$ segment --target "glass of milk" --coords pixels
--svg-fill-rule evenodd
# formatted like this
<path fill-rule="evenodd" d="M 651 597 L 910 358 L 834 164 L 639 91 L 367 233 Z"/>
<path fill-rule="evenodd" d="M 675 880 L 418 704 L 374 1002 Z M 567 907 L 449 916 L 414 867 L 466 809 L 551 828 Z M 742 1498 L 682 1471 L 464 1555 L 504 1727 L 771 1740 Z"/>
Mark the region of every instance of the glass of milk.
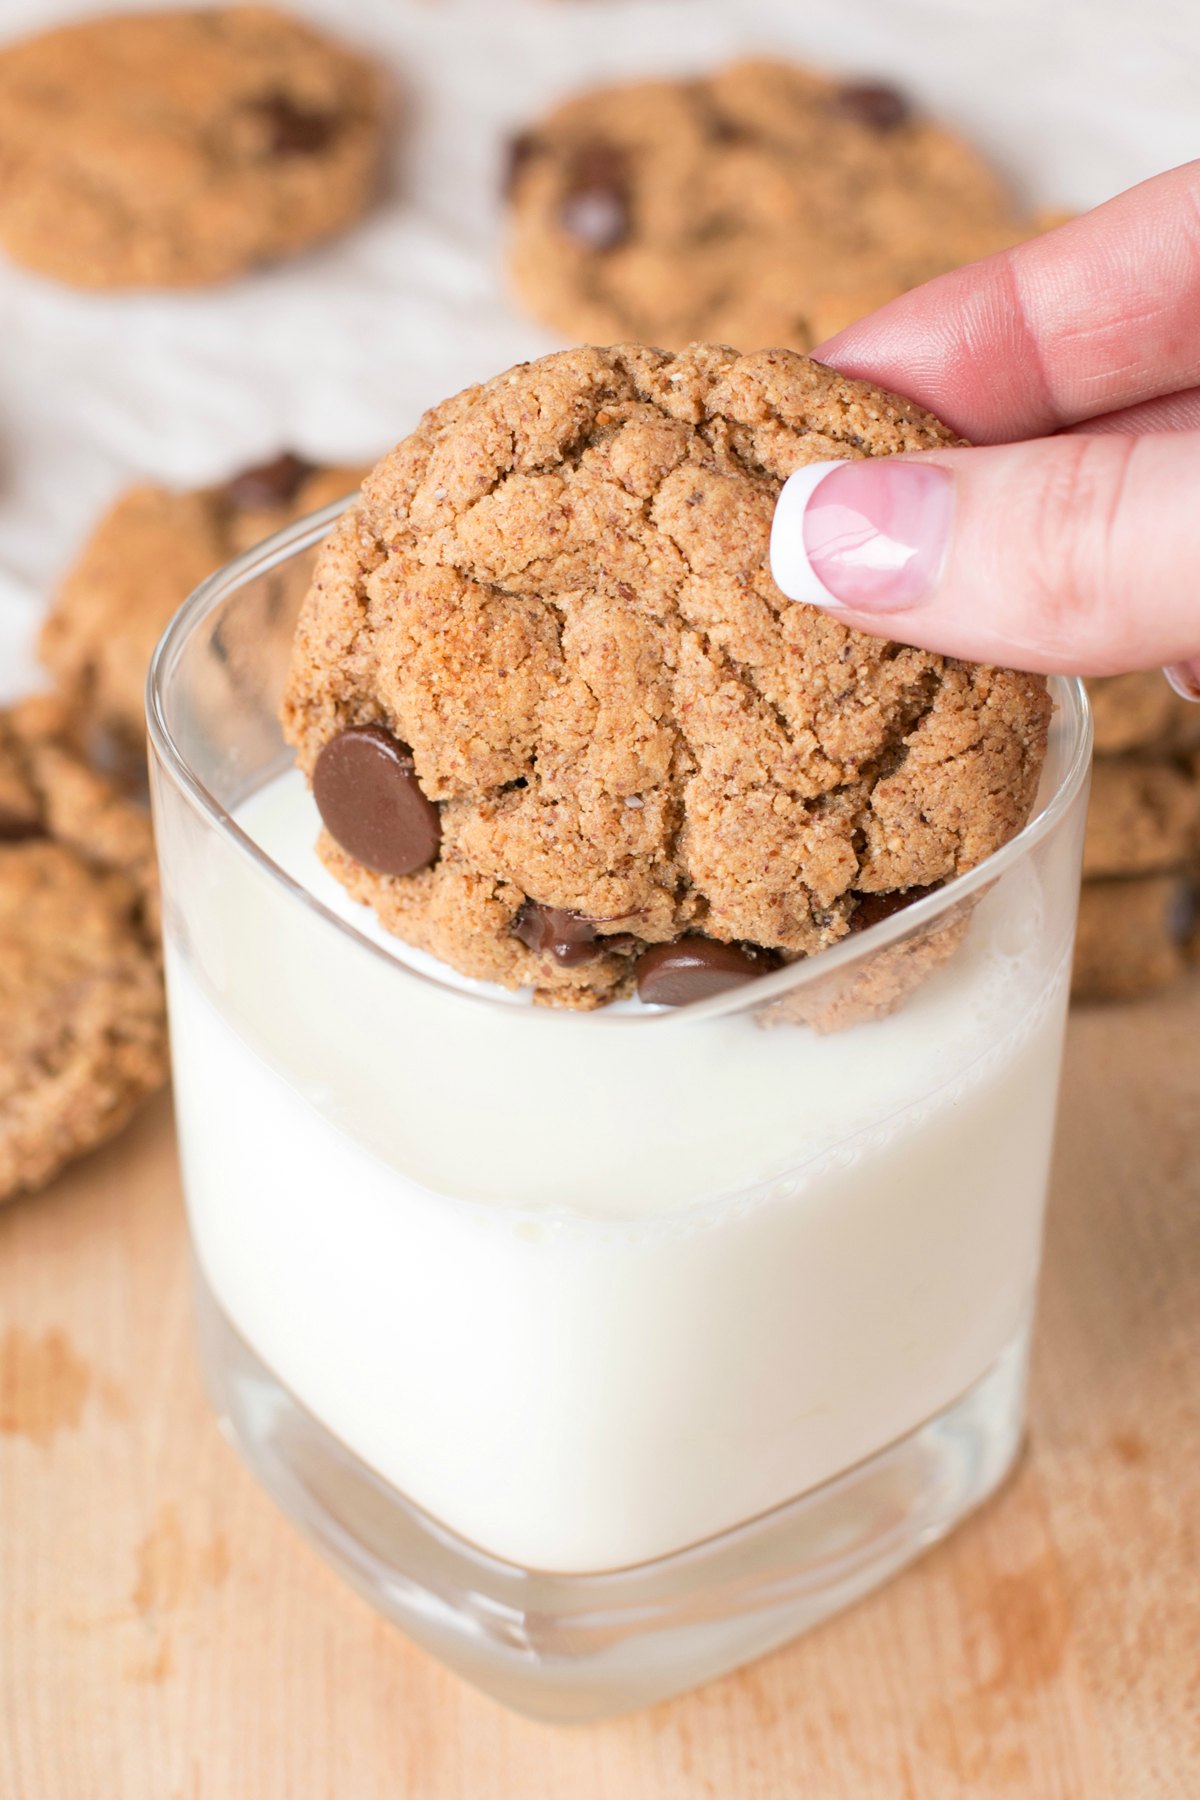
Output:
<path fill-rule="evenodd" d="M 557 1011 L 466 979 L 385 934 L 318 864 L 316 811 L 275 722 L 295 614 L 331 510 L 282 533 L 213 577 L 187 602 L 158 647 L 149 692 L 153 792 L 163 884 L 176 1098 L 206 1380 L 225 1429 L 267 1489 L 345 1575 L 421 1644 L 507 1704 L 546 1719 L 586 1720 L 654 1701 L 763 1653 L 866 1592 L 952 1528 L 1002 1482 L 1019 1448 L 1077 894 L 1091 737 L 1081 687 L 1057 680 L 1050 750 L 1036 814 L 1020 836 L 974 872 L 814 958 L 692 1007 Z"/>

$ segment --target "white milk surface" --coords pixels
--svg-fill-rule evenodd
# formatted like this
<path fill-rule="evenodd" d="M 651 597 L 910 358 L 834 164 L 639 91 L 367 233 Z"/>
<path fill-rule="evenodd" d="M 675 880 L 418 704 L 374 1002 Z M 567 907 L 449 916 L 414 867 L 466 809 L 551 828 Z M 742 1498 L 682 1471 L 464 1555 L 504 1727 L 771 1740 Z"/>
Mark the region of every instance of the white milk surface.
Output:
<path fill-rule="evenodd" d="M 815 1487 L 936 1415 L 980 1378 L 1025 1325 L 1035 1284 L 1066 988 L 1036 975 L 1041 896 L 1032 871 L 1016 870 L 978 906 L 965 947 L 896 1016 L 829 1037 L 740 1017 L 690 1021 L 685 1013 L 569 1015 L 482 1000 L 454 976 L 432 983 L 348 945 L 348 939 L 246 863 L 244 879 L 224 864 L 205 903 L 227 950 L 219 1009 L 176 944 L 168 947 L 175 1078 L 189 1208 L 199 1261 L 221 1307 L 264 1362 L 335 1435 L 411 1500 L 481 1549 L 529 1568 L 585 1572 L 644 1562 L 715 1534 Z M 254 797 L 238 821 L 269 855 L 342 916 L 420 968 L 324 875 L 312 852 L 316 813 L 294 774 Z M 295 979 L 273 983 L 280 957 Z"/>

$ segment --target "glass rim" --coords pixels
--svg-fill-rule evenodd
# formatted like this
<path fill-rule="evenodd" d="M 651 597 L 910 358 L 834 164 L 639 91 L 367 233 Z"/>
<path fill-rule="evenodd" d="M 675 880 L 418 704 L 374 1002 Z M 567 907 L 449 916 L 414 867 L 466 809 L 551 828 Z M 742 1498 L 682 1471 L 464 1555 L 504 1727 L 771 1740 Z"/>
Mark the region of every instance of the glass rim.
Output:
<path fill-rule="evenodd" d="M 353 493 L 293 522 L 220 567 L 196 587 L 173 616 L 156 645 L 148 671 L 145 693 L 149 742 L 162 771 L 187 802 L 283 893 L 385 964 L 392 976 L 427 983 L 471 1003 L 516 1010 L 511 999 L 471 990 L 411 966 L 332 910 L 272 860 L 200 779 L 177 744 L 167 719 L 164 690 L 193 634 L 222 600 L 293 556 L 317 546 L 356 497 Z M 529 1016 L 598 1024 L 671 1024 L 755 1011 L 898 942 L 996 881 L 1055 831 L 1077 797 L 1090 769 L 1093 731 L 1089 702 L 1081 678 L 1054 674 L 1049 679 L 1056 710 L 1064 714 L 1072 734 L 1065 768 L 1054 790 L 1015 836 L 976 866 L 860 934 L 851 934 L 824 950 L 711 999 L 678 1008 L 647 1008 L 636 1014 L 614 1014 L 605 1006 L 589 1012 L 529 1007 Z"/>

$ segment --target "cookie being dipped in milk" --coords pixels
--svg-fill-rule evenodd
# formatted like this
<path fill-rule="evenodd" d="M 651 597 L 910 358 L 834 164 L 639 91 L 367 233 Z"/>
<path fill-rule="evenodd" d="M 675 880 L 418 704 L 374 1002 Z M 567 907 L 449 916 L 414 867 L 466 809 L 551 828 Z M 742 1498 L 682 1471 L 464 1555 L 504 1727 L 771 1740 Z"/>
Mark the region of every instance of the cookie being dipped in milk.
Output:
<path fill-rule="evenodd" d="M 589 1008 L 630 996 L 669 1006 L 703 998 L 829 948 L 863 925 L 976 866 L 1022 829 L 1034 804 L 1051 711 L 1044 680 L 867 638 L 780 593 L 769 572 L 769 535 L 776 498 L 787 475 L 813 460 L 919 451 L 957 441 L 936 419 L 904 400 L 786 350 L 749 354 L 698 344 L 677 355 L 636 346 L 570 350 L 512 370 L 437 406 L 374 471 L 324 547 L 297 628 L 283 719 L 325 823 L 320 852 L 327 868 L 395 934 L 463 973 L 562 1007 Z"/>
<path fill-rule="evenodd" d="M 324 553 L 298 631 L 285 717 L 328 827 L 322 851 L 332 872 L 392 930 L 467 974 L 578 1007 L 629 994 L 678 1004 L 824 948 L 846 935 L 866 897 L 926 890 L 975 865 L 1025 823 L 1040 768 L 1048 707 L 1043 682 L 868 640 L 780 595 L 767 568 L 770 520 L 781 480 L 808 460 L 926 448 L 953 440 L 919 409 L 785 351 L 748 357 L 701 346 L 676 357 L 639 349 L 572 351 L 511 372 L 440 407 L 374 473 Z"/>
<path fill-rule="evenodd" d="M 846 936 L 867 899 L 936 887 L 986 858 L 1026 823 L 1042 763 L 1049 708 L 1043 680 L 876 641 L 783 598 L 767 567 L 772 510 L 786 474 L 830 455 L 883 455 L 953 443 L 953 435 L 917 407 L 786 350 L 752 354 L 699 345 L 677 355 L 630 346 L 569 351 L 512 370 L 435 408 L 376 469 L 324 549 L 297 628 L 283 721 L 323 813 L 325 866 L 394 933 L 463 972 L 562 1006 L 595 1006 L 629 994 L 677 1005 L 818 952 Z"/>

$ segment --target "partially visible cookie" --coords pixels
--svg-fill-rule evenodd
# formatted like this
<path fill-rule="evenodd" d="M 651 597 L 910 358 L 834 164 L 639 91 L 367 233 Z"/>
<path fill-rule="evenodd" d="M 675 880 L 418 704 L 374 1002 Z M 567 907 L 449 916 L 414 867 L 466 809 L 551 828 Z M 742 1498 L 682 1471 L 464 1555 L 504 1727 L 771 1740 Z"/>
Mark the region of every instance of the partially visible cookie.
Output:
<path fill-rule="evenodd" d="M 34 701 L 0 715 L 0 1202 L 45 1183 L 68 1162 L 113 1135 L 167 1076 L 167 1044 L 157 924 L 157 900 L 149 819 L 76 757 L 64 742 L 62 716 L 53 702 Z"/>
<path fill-rule="evenodd" d="M 1073 998 L 1087 1001 L 1132 999 L 1160 991 L 1179 979 L 1187 969 L 1197 931 L 1197 892 L 1195 876 L 1185 871 L 1132 878 L 1089 881 L 1084 885 L 1081 896 L 1072 984 Z"/>
<path fill-rule="evenodd" d="M 1160 991 L 1182 976 L 1200 948 L 1195 902 L 1200 870 L 1200 710 L 1174 694 L 1159 670 L 1086 681 L 1094 719 L 1097 753 L 1086 834 L 1073 995 L 1080 1000 L 1120 1000 Z"/>
<path fill-rule="evenodd" d="M 145 742 L 144 687 L 152 650 L 170 618 L 192 590 L 218 567 L 288 523 L 341 497 L 359 484 L 362 469 L 318 468 L 287 452 L 224 483 L 198 490 L 178 491 L 148 483 L 127 490 L 102 518 L 64 580 L 42 630 L 39 651 L 71 709 L 72 718 L 90 742 L 99 733 L 111 738 L 117 748 L 140 760 Z"/>
<path fill-rule="evenodd" d="M 85 288 L 189 286 L 213 282 L 301 249 L 350 223 L 366 208 L 376 185 L 382 142 L 382 90 L 371 64 L 287 14 L 267 6 L 221 6 L 110 15 L 62 26 L 0 49 L 0 242 L 14 260 L 51 277 Z"/>
<path fill-rule="evenodd" d="M 761 1015 L 763 1024 L 800 1023 L 824 1034 L 847 1029 L 864 1021 L 891 1015 L 955 953 L 965 938 L 978 896 L 947 908 L 932 921 L 838 971 L 811 982 L 779 1000 Z M 855 911 L 851 930 L 865 930 L 936 890 L 917 888 L 902 893 L 869 896 Z"/>
<path fill-rule="evenodd" d="M 571 351 L 514 369 L 435 408 L 374 472 L 324 548 L 297 632 L 283 719 L 327 826 L 320 850 L 329 869 L 393 931 L 462 971 L 564 1006 L 593 1006 L 631 992 L 668 1004 L 718 991 L 840 940 L 872 898 L 939 884 L 982 861 L 1026 822 L 1044 754 L 1050 705 L 1043 679 L 963 663 L 858 635 L 826 614 L 787 602 L 770 577 L 768 546 L 774 504 L 785 476 L 811 460 L 918 450 L 955 441 L 935 419 L 909 403 L 784 350 L 753 355 L 697 344 L 679 356 L 635 346 Z"/>
<path fill-rule="evenodd" d="M 1094 767 L 1083 861 L 1084 878 L 1141 875 L 1178 869 L 1196 854 L 1200 832 L 1200 788 L 1181 767 L 1166 759 L 1101 759 Z"/>
<path fill-rule="evenodd" d="M 1174 707 L 1187 705 L 1174 695 L 1159 671 L 1143 671 L 1115 677 L 1089 679 L 1085 682 L 1092 711 L 1096 754 L 1106 756 L 1159 747 L 1168 737 Z"/>
<path fill-rule="evenodd" d="M 1024 217 L 1000 180 L 965 142 L 915 108 L 898 90 L 878 83 L 840 80 L 779 62 L 747 60 L 699 80 L 643 82 L 579 93 L 513 141 L 509 174 L 509 266 L 518 295 L 533 314 L 571 339 L 600 343 L 635 339 L 672 348 L 703 339 L 753 349 L 781 344 L 804 350 L 901 292 L 939 273 L 1017 242 L 1047 224 Z"/>
<path fill-rule="evenodd" d="M 1093 715 L 1096 754 L 1106 756 L 1136 752 L 1165 752 L 1200 744 L 1200 708 L 1175 694 L 1158 669 L 1087 680 L 1086 685 Z"/>

